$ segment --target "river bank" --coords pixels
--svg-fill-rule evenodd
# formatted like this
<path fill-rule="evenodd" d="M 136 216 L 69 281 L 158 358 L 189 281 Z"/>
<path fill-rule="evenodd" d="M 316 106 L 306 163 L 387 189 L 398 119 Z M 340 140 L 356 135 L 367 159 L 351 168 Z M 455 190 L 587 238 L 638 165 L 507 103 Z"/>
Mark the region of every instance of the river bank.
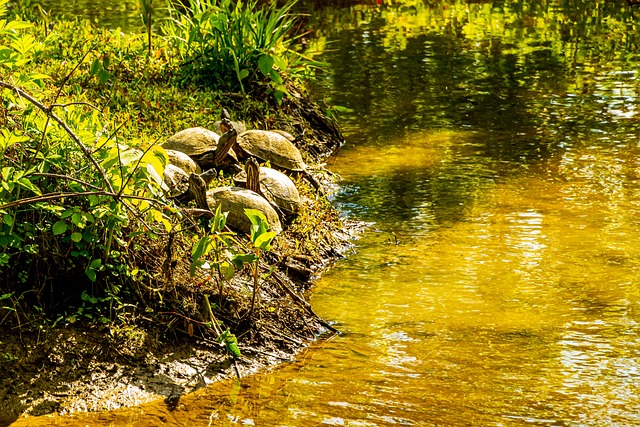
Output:
<path fill-rule="evenodd" d="M 193 45 L 184 48 L 182 37 L 151 37 L 97 29 L 86 21 L 56 21 L 44 26 L 34 25 L 0 4 L 0 16 L 7 14 L 9 24 L 0 30 L 0 40 L 12 47 L 1 62 L 0 82 L 3 92 L 0 116 L 3 182 L 0 192 L 0 266 L 4 278 L 0 284 L 0 401 L 5 403 L 0 420 L 4 424 L 43 414 L 107 410 L 163 398 L 172 406 L 184 395 L 225 377 L 241 377 L 288 360 L 324 333 L 335 333 L 329 322 L 317 316 L 302 295 L 347 247 L 361 225 L 345 221 L 325 196 L 337 179 L 321 163 L 344 143 L 330 107 L 311 99 L 304 89 L 303 74 L 313 63 L 286 56 L 293 53 L 284 33 L 291 23 L 284 7 L 261 15 L 249 9 L 216 10 L 235 17 L 224 21 L 247 25 L 235 33 L 275 21 L 284 28 L 272 46 L 238 47 L 234 55 L 247 54 L 239 65 L 199 63 L 212 52 L 203 49 L 192 58 Z M 283 233 L 276 235 L 258 223 L 251 231 L 224 228 L 219 216 L 205 222 L 197 208 L 168 199 L 162 188 L 162 172 L 168 160 L 161 143 L 180 130 L 193 127 L 214 129 L 224 107 L 251 129 L 278 129 L 290 133 L 309 167 L 305 172 L 323 183 L 326 191 L 317 191 L 299 174 L 291 174 L 302 200 L 295 220 L 286 220 Z M 216 36 L 206 27 L 186 20 L 165 32 L 198 31 L 206 43 Z M 220 168 L 212 186 L 233 186 L 233 175 Z M 18 50 L 28 39 L 34 42 Z"/>
<path fill-rule="evenodd" d="M 342 219 L 326 199 L 306 187 L 305 203 L 308 208 L 304 222 L 316 221 L 315 231 L 308 235 L 316 241 L 302 239 L 289 229 L 277 238 L 276 248 L 267 260 L 272 269 L 260 290 L 260 305 L 252 325 L 244 315 L 238 315 L 239 320 L 227 319 L 220 322 L 236 323 L 234 330 L 242 357 L 234 358 L 220 342 L 192 330 L 193 319 L 179 318 L 178 313 L 165 313 L 184 323 L 167 333 L 170 328 L 142 320 L 123 328 L 108 324 L 102 326 L 85 322 L 72 323 L 67 320 L 54 327 L 41 326 L 36 330 L 25 325 L 2 328 L 3 368 L 0 372 L 0 399 L 5 403 L 0 425 L 7 425 L 13 421 L 36 422 L 32 417 L 53 413 L 63 414 L 88 411 L 102 411 L 143 404 L 153 400 L 164 399 L 168 406 L 177 404 L 181 396 L 226 378 L 243 377 L 293 360 L 300 351 L 319 338 L 337 332 L 325 321 L 317 317 L 302 295 L 324 271 L 349 248 L 364 225 Z M 314 141 L 307 139 L 306 156 L 318 162 L 327 156 L 327 140 L 339 145 L 328 132 L 309 128 L 302 132 L 319 136 Z M 297 103 L 289 105 L 296 117 L 313 116 L 316 124 L 326 119 L 308 109 L 314 102 L 300 96 Z M 235 298 L 249 298 L 250 278 L 244 273 L 233 279 L 228 286 L 236 289 Z M 191 281 L 176 288 L 177 295 L 198 292 L 192 288 L 202 287 L 177 267 L 179 280 Z M 324 184 L 329 194 L 336 186 L 336 178 L 324 173 Z M 336 132 L 337 128 L 325 121 L 325 126 Z M 206 324 L 196 326 L 206 329 Z M 248 302 L 235 301 L 240 305 Z M 297 245 L 299 249 L 291 251 Z"/>

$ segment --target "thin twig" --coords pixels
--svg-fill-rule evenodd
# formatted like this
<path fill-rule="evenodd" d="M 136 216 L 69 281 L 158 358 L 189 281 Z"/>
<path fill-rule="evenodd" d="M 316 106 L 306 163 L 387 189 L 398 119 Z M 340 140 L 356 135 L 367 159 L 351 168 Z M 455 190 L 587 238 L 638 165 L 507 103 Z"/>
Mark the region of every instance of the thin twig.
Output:
<path fill-rule="evenodd" d="M 2 205 L 0 205 L 0 209 L 7 209 L 12 207 L 41 202 L 59 199 L 69 197 L 69 198 L 95 195 L 96 196 L 107 196 L 115 199 L 118 195 L 114 192 L 102 191 L 87 191 L 85 192 L 54 192 L 22 199 Z M 143 196 L 127 195 L 125 194 L 120 197 L 127 199 L 141 200 L 169 207 L 167 204 L 159 200 Z"/>
<path fill-rule="evenodd" d="M 94 185 L 86 182 L 82 180 L 66 175 L 61 174 L 49 173 L 40 172 L 38 173 L 34 173 L 30 175 L 57 178 L 61 179 L 65 179 L 71 181 L 77 182 L 85 186 L 92 188 L 96 190 L 100 190 L 100 187 Z"/>
<path fill-rule="evenodd" d="M 72 102 L 61 104 L 56 103 L 50 104 L 49 108 L 52 109 L 55 107 L 61 107 L 63 108 L 72 105 L 82 105 L 87 106 L 97 111 L 101 111 L 99 108 L 87 102 L 77 101 L 76 102 Z"/>
<path fill-rule="evenodd" d="M 25 91 L 0 79 L 0 86 L 13 91 L 25 98 L 59 124 L 70 136 L 82 151 L 87 158 L 95 167 L 100 174 L 105 184 L 110 192 L 115 194 L 112 185 L 109 180 L 105 171 L 94 157 L 89 149 L 80 139 L 66 123 L 66 122 L 53 113 L 49 107 L 47 107 Z"/>
<path fill-rule="evenodd" d="M 324 320 L 318 315 L 314 312 L 310 304 L 301 297 L 292 289 L 287 285 L 285 281 L 277 271 L 273 271 L 272 276 L 275 280 L 275 281 L 292 299 L 303 307 L 306 311 L 317 319 L 320 324 L 335 333 L 342 333 L 337 329 Z M 262 268 L 269 268 L 265 263 Z"/>
<path fill-rule="evenodd" d="M 80 59 L 74 67 L 63 79 L 54 98 L 53 102 L 55 103 L 61 95 L 63 89 L 67 82 L 84 61 L 88 54 L 98 45 L 97 41 Z M 42 137 L 37 148 L 36 149 L 31 160 L 35 159 L 35 157 L 40 150 L 44 142 L 47 133 L 47 129 L 51 118 L 47 113 L 47 118 L 44 126 L 42 132 Z"/>
<path fill-rule="evenodd" d="M 118 196 L 122 195 L 123 192 L 135 173 L 138 169 L 141 162 L 144 157 L 153 147 L 159 138 L 154 142 L 154 143 L 149 146 L 138 159 L 136 164 L 127 178 L 124 182 L 118 194 Z M 120 164 L 121 174 L 122 176 L 122 164 Z M 118 150 L 119 150 L 119 146 L 116 144 L 118 146 Z M 120 155 L 118 157 L 120 160 Z M 121 175 L 121 179 L 123 178 Z"/>

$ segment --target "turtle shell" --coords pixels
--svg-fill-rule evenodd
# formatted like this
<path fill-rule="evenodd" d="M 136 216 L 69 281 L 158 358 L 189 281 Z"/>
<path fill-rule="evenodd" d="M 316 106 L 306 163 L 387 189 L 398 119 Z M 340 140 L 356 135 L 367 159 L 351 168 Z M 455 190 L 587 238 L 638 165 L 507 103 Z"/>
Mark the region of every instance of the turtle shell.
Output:
<path fill-rule="evenodd" d="M 170 137 L 165 143 L 161 144 L 165 150 L 173 150 L 182 152 L 190 156 L 193 155 L 198 155 L 214 149 L 215 148 L 220 137 L 214 132 L 201 127 L 196 127 L 183 130 Z"/>
<path fill-rule="evenodd" d="M 251 222 L 245 214 L 244 209 L 256 209 L 264 213 L 271 230 L 280 233 L 282 228 L 278 215 L 274 209 L 265 198 L 250 190 L 238 187 L 219 187 L 207 191 L 206 197 L 210 210 L 215 211 L 219 205 L 222 212 L 228 212 L 227 217 L 227 224 L 231 227 L 246 233 L 250 233 L 251 227 Z"/>
<path fill-rule="evenodd" d="M 293 215 L 299 212 L 301 204 L 301 199 L 297 188 L 291 179 L 286 175 L 274 169 L 266 167 L 260 167 L 260 176 L 259 174 L 260 189 L 264 197 L 283 211 L 286 215 Z M 237 184 L 246 183 L 246 172 L 243 171 L 234 178 Z"/>
<path fill-rule="evenodd" d="M 168 164 L 165 168 L 163 176 L 164 181 L 167 185 L 169 189 L 169 197 L 176 197 L 181 195 L 185 193 L 189 190 L 189 174 L 179 167 L 173 164 Z"/>
<path fill-rule="evenodd" d="M 243 158 L 253 156 L 263 161 L 268 161 L 273 165 L 285 169 L 295 171 L 304 171 L 306 167 L 299 150 L 294 144 L 281 134 L 276 132 L 260 130 L 249 130 L 239 135 L 236 144 L 241 149 L 236 154 Z"/>
<path fill-rule="evenodd" d="M 169 149 L 165 150 L 171 164 L 177 166 L 183 170 L 188 174 L 192 173 L 201 174 L 201 168 L 190 156 L 183 152 Z"/>

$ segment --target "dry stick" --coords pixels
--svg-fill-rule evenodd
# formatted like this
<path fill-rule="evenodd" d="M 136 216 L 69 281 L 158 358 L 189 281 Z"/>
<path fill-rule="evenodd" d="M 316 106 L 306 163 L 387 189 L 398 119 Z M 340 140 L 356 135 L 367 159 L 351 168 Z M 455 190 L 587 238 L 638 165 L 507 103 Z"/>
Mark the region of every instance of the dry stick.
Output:
<path fill-rule="evenodd" d="M 100 112 L 102 111 L 97 107 L 87 102 L 77 101 L 75 102 L 71 102 L 62 104 L 56 103 L 52 103 L 49 108 L 52 109 L 55 107 L 66 107 L 72 105 L 82 105 L 90 107 L 90 108 Z"/>
<path fill-rule="evenodd" d="M 307 302 L 285 283 L 285 280 L 281 276 L 279 272 L 273 271 L 271 275 L 275 280 L 277 284 L 281 286 L 285 291 L 292 299 L 303 307 L 306 311 L 317 319 L 319 323 L 328 329 L 335 333 L 340 334 L 341 332 L 337 329 L 324 320 L 318 315 L 314 312 L 309 303 Z M 263 264 L 262 267 L 267 268 L 266 264 Z"/>
<path fill-rule="evenodd" d="M 107 191 L 87 191 L 85 192 L 54 192 L 22 199 L 2 205 L 0 205 L 0 209 L 5 209 L 18 206 L 40 202 L 59 199 L 67 197 L 78 197 L 95 195 L 96 196 L 107 196 L 115 199 L 119 196 L 116 193 Z M 129 199 L 142 200 L 167 206 L 166 204 L 158 200 L 142 196 L 128 195 L 121 195 L 122 198 Z"/>
<path fill-rule="evenodd" d="M 93 152 L 94 153 L 98 151 L 104 147 L 116 134 L 126 123 L 127 122 L 122 122 L 113 132 L 102 144 L 98 146 L 96 145 L 94 149 Z M 96 140 L 96 144 L 97 144 L 98 140 Z"/>
<path fill-rule="evenodd" d="M 77 182 L 87 187 L 88 187 L 92 188 L 96 190 L 100 190 L 100 187 L 94 185 L 86 182 L 82 180 L 72 177 L 68 175 L 51 173 L 37 172 L 39 173 L 34 173 L 30 175 L 37 176 L 48 177 L 64 179 L 71 181 Z"/>
<path fill-rule="evenodd" d="M 53 113 L 50 107 L 47 107 L 23 90 L 0 79 L 0 86 L 10 90 L 14 91 L 22 97 L 25 98 L 59 124 L 75 142 L 87 158 L 94 166 L 100 174 L 110 193 L 114 195 L 116 200 L 118 200 L 118 195 L 116 195 L 112 186 L 104 170 L 93 156 L 88 148 L 73 131 L 63 120 Z"/>

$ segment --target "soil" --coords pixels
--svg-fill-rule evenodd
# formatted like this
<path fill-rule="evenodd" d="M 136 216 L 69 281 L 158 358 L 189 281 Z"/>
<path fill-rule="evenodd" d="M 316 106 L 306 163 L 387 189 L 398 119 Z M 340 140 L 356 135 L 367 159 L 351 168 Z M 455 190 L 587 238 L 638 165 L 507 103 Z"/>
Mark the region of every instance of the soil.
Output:
<path fill-rule="evenodd" d="M 301 295 L 350 245 L 362 228 L 362 224 L 336 219 L 333 225 L 322 229 L 323 236 L 309 235 L 308 240 L 322 240 L 314 256 L 302 256 L 294 250 L 300 242 L 299 236 L 282 236 L 284 243 L 277 248 L 283 254 L 267 260 L 274 269 L 260 289 L 258 307 L 254 315 L 247 317 L 250 294 L 251 277 L 245 273 L 233 281 L 225 291 L 232 301 L 218 300 L 220 305 L 237 308 L 218 312 L 220 323 L 233 326 L 242 357 L 233 357 L 223 344 L 216 342 L 205 323 L 171 312 L 166 313 L 168 320 L 163 329 L 149 322 L 145 325 L 143 315 L 133 326 L 109 324 L 62 322 L 55 327 L 28 325 L 0 321 L 0 403 L 0 427 L 20 419 L 54 413 L 64 414 L 91 411 L 105 411 L 138 405 L 161 398 L 169 405 L 183 395 L 197 390 L 223 378 L 241 377 L 293 359 L 297 353 L 322 336 L 335 333 L 330 324 L 317 317 Z M 297 126 L 293 130 L 307 135 L 301 148 L 310 159 L 317 160 L 328 156 L 342 144 L 342 138 L 335 123 L 322 116 L 320 108 L 300 95 L 284 106 L 285 112 Z M 182 283 L 175 290 L 186 304 L 196 304 L 203 293 L 202 284 Z"/>

